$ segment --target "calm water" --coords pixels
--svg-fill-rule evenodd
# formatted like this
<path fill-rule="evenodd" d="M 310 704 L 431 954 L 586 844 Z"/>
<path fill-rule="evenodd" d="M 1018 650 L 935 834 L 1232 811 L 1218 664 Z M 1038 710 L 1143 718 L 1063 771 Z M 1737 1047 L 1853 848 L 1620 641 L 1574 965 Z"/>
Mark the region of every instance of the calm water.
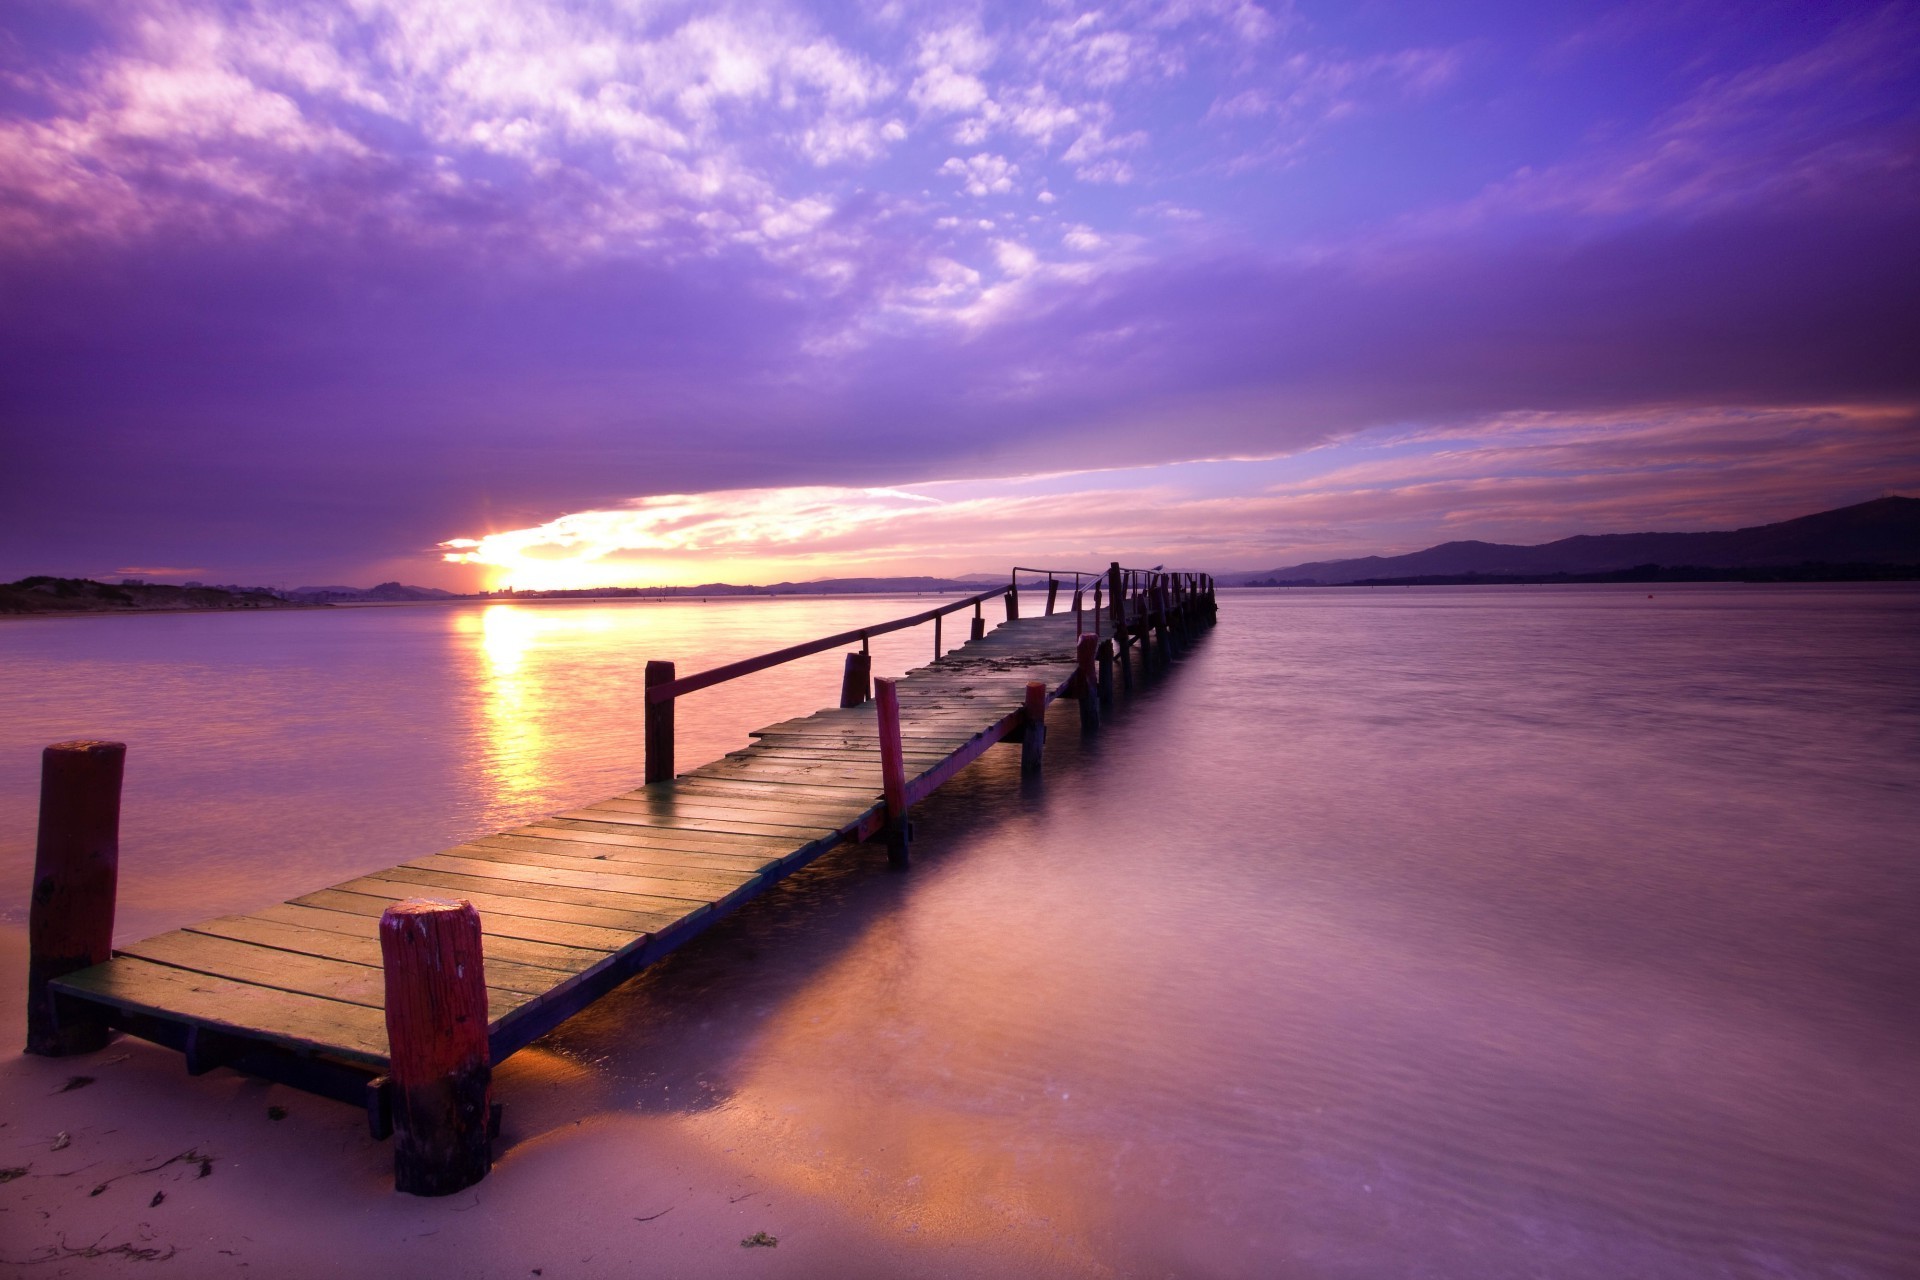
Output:
<path fill-rule="evenodd" d="M 892 876 L 872 849 L 839 853 L 514 1061 L 504 1088 L 564 1077 L 561 1109 L 670 1111 L 726 1148 L 750 1147 L 811 1189 L 832 1191 L 884 1227 L 967 1241 L 1034 1273 L 1259 1276 L 1901 1276 L 1920 1264 L 1920 594 L 1902 587 L 1234 592 L 1195 653 L 1082 744 L 1069 705 L 1054 723 L 1045 782 L 1022 787 L 1014 749 L 993 753 L 919 811 L 916 869 Z M 923 605 L 870 599 L 672 604 L 438 607 L 15 622 L 0 627 L 0 914 L 23 920 L 39 745 L 82 734 L 130 741 L 121 896 L 123 937 L 287 896 L 631 785 L 638 774 L 640 670 L 645 657 L 675 657 L 686 670 Z M 693 696 L 679 711 L 685 765 L 740 745 L 746 729 L 832 700 L 839 660 L 831 655 Z M 931 637 L 921 631 L 875 644 L 881 672 L 925 660 Z"/>

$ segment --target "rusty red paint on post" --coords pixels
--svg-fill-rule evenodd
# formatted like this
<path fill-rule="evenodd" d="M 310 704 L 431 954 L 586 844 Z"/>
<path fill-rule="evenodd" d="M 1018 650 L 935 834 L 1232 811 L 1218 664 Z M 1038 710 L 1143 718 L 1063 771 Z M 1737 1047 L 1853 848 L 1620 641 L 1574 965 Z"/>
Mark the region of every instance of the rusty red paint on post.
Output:
<path fill-rule="evenodd" d="M 1041 770 L 1044 750 L 1046 699 L 1046 685 L 1040 681 L 1027 682 L 1025 689 L 1021 765 L 1022 774 L 1028 776 L 1037 775 Z"/>
<path fill-rule="evenodd" d="M 110 959 L 117 883 L 119 814 L 126 745 L 113 741 L 79 740 L 50 745 L 44 749 L 34 875 L 30 900 L 27 1052 L 51 1057 L 88 1052 L 104 1047 L 110 1031 L 97 1006 L 59 1007 L 48 985 L 51 980 Z"/>
<path fill-rule="evenodd" d="M 675 748 L 674 699 L 667 698 L 659 701 L 646 700 L 644 704 L 644 782 L 652 783 L 672 780 L 675 773 Z M 645 666 L 644 686 L 649 689 L 659 685 L 671 683 L 675 676 L 675 665 L 672 661 L 650 660 Z"/>
<path fill-rule="evenodd" d="M 464 900 L 409 899 L 386 908 L 379 928 L 385 983 L 385 1017 L 390 1047 L 396 1189 L 413 1195 L 449 1195 L 481 1181 L 491 1168 L 488 1014 L 480 917 L 471 903 Z"/>
<path fill-rule="evenodd" d="M 889 860 L 894 866 L 905 866 L 909 859 L 909 831 L 907 813 L 905 769 L 898 697 L 895 680 L 887 678 L 876 679 L 876 707 L 884 799 L 887 813 L 887 840 Z"/>
<path fill-rule="evenodd" d="M 840 700 L 841 708 L 860 706 L 871 699 L 871 657 L 869 652 L 849 652 L 846 656 Z"/>

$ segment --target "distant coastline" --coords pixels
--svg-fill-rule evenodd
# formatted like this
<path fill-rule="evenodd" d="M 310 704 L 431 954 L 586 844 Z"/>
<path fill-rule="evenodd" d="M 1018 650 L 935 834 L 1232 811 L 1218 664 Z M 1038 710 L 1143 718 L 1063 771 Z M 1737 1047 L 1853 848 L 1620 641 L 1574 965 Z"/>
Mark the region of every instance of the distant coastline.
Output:
<path fill-rule="evenodd" d="M 1616 583 L 1834 583 L 1920 580 L 1920 564 L 1838 564 L 1810 562 L 1796 565 L 1733 569 L 1688 565 L 1671 566 L 1651 564 L 1610 572 L 1510 574 L 1472 572 L 1368 578 L 1332 583 L 1309 580 L 1251 580 L 1235 584 L 1242 587 L 1346 587 L 1597 584 Z"/>

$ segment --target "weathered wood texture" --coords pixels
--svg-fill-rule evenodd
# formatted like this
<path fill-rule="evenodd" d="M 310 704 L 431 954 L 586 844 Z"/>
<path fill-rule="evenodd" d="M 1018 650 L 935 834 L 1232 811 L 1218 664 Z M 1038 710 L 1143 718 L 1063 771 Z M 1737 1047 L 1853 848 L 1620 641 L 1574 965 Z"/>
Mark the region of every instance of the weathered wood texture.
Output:
<path fill-rule="evenodd" d="M 481 918 L 471 902 L 410 898 L 387 908 L 380 919 L 380 944 L 384 968 L 384 1014 L 389 1043 L 396 1189 L 413 1195 L 440 1196 L 463 1190 L 484 1178 L 491 1167 L 490 1115 L 489 994 L 484 971 Z"/>
<path fill-rule="evenodd" d="M 487 1060 L 496 1064 L 785 877 L 842 843 L 906 836 L 908 809 L 998 742 L 1023 738 L 1037 760 L 1046 703 L 1069 693 L 1082 672 L 1072 616 L 1063 613 L 1003 625 L 882 687 L 897 719 L 897 739 L 890 736 L 877 699 L 768 726 L 751 734 L 751 745 L 683 774 L 239 916 L 228 916 L 127 946 L 112 959 L 50 981 L 63 1010 L 76 1007 L 134 1033 L 183 1050 L 200 1069 L 223 1063 L 359 1104 L 405 1129 L 384 952 L 383 915 L 395 901 L 412 898 L 459 899 L 471 904 L 485 956 L 471 968 L 483 1006 Z M 1029 710 L 1029 681 L 1038 688 L 1038 713 Z"/>
<path fill-rule="evenodd" d="M 30 896 L 27 1052 L 55 1056 L 92 1051 L 105 1045 L 109 1028 L 96 1007 L 60 1001 L 50 984 L 54 979 L 100 964 L 110 955 L 118 868 L 118 831 L 125 744 L 81 739 L 44 748 L 34 879 Z"/>

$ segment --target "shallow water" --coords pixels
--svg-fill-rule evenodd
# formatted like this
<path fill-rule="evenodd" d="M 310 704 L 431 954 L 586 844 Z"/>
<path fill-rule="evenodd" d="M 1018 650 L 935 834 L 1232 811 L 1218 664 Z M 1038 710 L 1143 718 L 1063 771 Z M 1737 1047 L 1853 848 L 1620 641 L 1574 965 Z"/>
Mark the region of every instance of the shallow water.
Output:
<path fill-rule="evenodd" d="M 1022 786 L 1013 749 L 992 753 L 919 811 L 915 870 L 892 876 L 869 848 L 837 853 L 508 1064 L 503 1091 L 557 1089 L 547 1110 L 668 1112 L 723 1149 L 752 1149 L 787 1180 L 858 1206 L 888 1230 L 975 1243 L 1014 1272 L 1242 1276 L 1897 1276 L 1920 1258 L 1920 840 L 1920 593 L 1900 587 L 1228 592 L 1219 623 L 1172 674 L 1127 698 L 1098 739 L 1080 742 L 1071 705 L 1058 709 L 1043 782 Z M 926 605 L 915 598 L 438 607 L 30 621 L 0 625 L 0 913 L 23 919 L 38 746 L 82 734 L 129 740 L 120 931 L 125 938 L 297 893 L 631 785 L 638 771 L 640 666 L 654 656 L 695 668 Z M 683 765 L 741 745 L 745 729 L 833 700 L 839 659 L 825 656 L 690 697 L 679 709 Z M 925 659 L 931 636 L 921 630 L 875 642 L 882 674 Z"/>

